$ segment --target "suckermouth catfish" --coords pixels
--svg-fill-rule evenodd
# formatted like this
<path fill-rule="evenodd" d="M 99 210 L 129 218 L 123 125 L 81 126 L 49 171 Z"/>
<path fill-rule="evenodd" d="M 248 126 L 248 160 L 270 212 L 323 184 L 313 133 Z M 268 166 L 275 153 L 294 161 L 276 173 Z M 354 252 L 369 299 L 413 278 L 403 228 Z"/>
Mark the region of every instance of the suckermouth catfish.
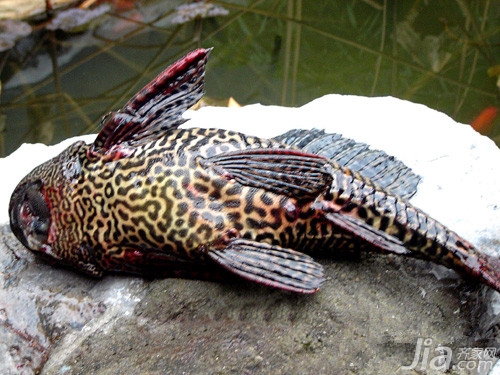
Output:
<path fill-rule="evenodd" d="M 205 66 L 211 49 L 197 49 L 173 64 L 133 97 L 123 108 L 104 117 L 101 130 L 92 144 L 77 142 L 52 159 L 37 167 L 22 180 L 12 194 L 9 210 L 12 231 L 27 249 L 46 255 L 57 263 L 71 266 L 92 276 L 100 276 L 107 272 L 126 272 L 181 277 L 224 278 L 236 275 L 261 284 L 299 293 L 315 293 L 324 281 L 323 267 L 309 255 L 316 253 L 334 253 L 343 248 L 369 249 L 427 259 L 471 276 L 500 291 L 500 264 L 497 259 L 480 252 L 468 242 L 411 204 L 404 198 L 376 182 L 376 176 L 369 177 L 324 156 L 280 142 L 220 129 L 178 128 L 184 121 L 182 114 L 199 100 L 203 93 Z"/>

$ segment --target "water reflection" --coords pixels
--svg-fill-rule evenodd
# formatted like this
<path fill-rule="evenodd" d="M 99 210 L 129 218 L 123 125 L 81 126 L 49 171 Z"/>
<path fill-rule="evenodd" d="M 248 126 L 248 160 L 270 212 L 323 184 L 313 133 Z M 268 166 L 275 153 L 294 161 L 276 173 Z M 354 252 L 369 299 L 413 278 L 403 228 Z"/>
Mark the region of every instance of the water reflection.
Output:
<path fill-rule="evenodd" d="M 498 106 L 498 54 L 500 8 L 498 1 L 476 2 L 471 1 L 401 2 L 384 0 L 346 1 L 319 0 L 314 3 L 292 0 L 175 1 L 127 1 L 121 0 L 90 8 L 95 13 L 84 23 L 70 23 L 83 17 L 55 10 L 51 18 L 43 16 L 28 21 L 33 30 L 32 34 L 17 41 L 14 47 L 2 53 L 1 75 L 2 87 L 0 129 L 4 126 L 0 148 L 0 156 L 9 154 L 23 142 L 53 143 L 70 136 L 97 131 L 99 120 L 104 113 L 120 107 L 132 94 L 175 59 L 197 46 L 214 46 L 207 74 L 207 96 L 214 98 L 234 97 L 241 104 L 260 102 L 266 104 L 300 105 L 329 92 L 372 96 L 391 95 L 426 104 L 447 113 L 458 121 L 469 123 L 486 109 Z M 500 123 L 494 115 L 490 136 L 500 144 Z"/>

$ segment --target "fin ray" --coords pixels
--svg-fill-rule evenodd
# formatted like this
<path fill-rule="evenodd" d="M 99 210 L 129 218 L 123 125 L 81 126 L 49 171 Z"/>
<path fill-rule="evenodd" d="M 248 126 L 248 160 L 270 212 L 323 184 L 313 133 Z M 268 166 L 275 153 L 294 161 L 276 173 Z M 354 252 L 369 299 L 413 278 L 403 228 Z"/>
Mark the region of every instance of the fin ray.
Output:
<path fill-rule="evenodd" d="M 294 129 L 274 138 L 276 141 L 299 148 L 306 152 L 322 156 L 337 163 L 370 179 L 378 185 L 396 195 L 409 199 L 416 193 L 421 178 L 402 162 L 396 158 L 387 154 L 383 151 L 370 148 L 367 144 L 344 137 L 337 133 L 329 133 L 316 129 L 309 130 L 299 129 Z"/>
<path fill-rule="evenodd" d="M 383 231 L 371 226 L 360 219 L 347 215 L 339 213 L 328 213 L 325 217 L 328 219 L 338 227 L 369 243 L 379 250 L 400 255 L 411 255 L 414 253 L 405 247 L 402 241 L 388 234 Z"/>
<path fill-rule="evenodd" d="M 203 94 L 205 66 L 211 49 L 197 49 L 168 67 L 126 103 L 123 108 L 104 117 L 102 121 L 103 126 L 92 146 L 92 153 L 105 153 L 113 147 L 121 145 L 135 145 L 159 138 L 166 132 L 179 126 L 185 121 L 182 117 L 183 113 L 197 102 Z"/>
<path fill-rule="evenodd" d="M 272 287 L 293 292 L 309 294 L 317 291 L 324 280 L 323 273 L 323 267 L 307 255 L 293 250 L 244 239 L 233 239 L 224 249 L 209 249 L 208 256 L 215 262 L 231 272 L 248 280 Z"/>
<path fill-rule="evenodd" d="M 241 184 L 265 189 L 280 194 L 302 198 L 313 198 L 328 188 L 332 181 L 332 177 L 328 170 L 329 162 L 321 156 L 288 149 L 248 149 L 225 153 L 208 158 L 205 163 L 208 166 L 212 166 L 216 172 L 229 178 L 233 178 Z"/>

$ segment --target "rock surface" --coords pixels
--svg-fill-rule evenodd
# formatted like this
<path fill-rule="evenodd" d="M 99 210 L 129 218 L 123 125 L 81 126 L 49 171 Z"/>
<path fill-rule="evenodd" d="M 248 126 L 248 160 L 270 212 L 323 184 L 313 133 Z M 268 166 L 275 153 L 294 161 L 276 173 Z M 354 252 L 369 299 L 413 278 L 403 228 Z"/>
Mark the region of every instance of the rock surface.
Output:
<path fill-rule="evenodd" d="M 23 248 L 8 229 L 6 212 L 10 193 L 21 177 L 42 160 L 32 161 L 33 150 L 25 149 L 0 162 L 0 168 L 9 179 L 0 192 L 0 280 L 0 374 L 166 374 L 281 374 L 312 373 L 361 374 L 412 374 L 417 372 L 401 368 L 413 362 L 418 338 L 425 339 L 431 354 L 425 363 L 420 362 L 415 370 L 422 374 L 444 373 L 431 364 L 437 346 L 448 347 L 453 351 L 450 374 L 476 374 L 477 361 L 467 361 L 470 370 L 461 369 L 460 349 L 496 347 L 498 294 L 485 287 L 464 281 L 452 272 L 419 260 L 376 255 L 364 256 L 357 260 L 321 260 L 327 279 L 321 291 L 311 296 L 295 295 L 245 283 L 229 284 L 174 279 L 148 280 L 132 277 L 108 276 L 101 280 L 94 280 L 48 265 Z M 253 106 L 238 109 L 206 108 L 188 115 L 193 119 L 185 125 L 229 128 L 269 138 L 292 128 L 324 128 L 369 144 L 401 159 L 424 179 L 412 202 L 486 251 L 498 253 L 500 212 L 497 206 L 500 196 L 500 152 L 494 144 L 465 125 L 457 124 L 445 115 L 422 106 L 390 98 L 362 98 L 331 95 L 317 100 L 299 109 Z"/>

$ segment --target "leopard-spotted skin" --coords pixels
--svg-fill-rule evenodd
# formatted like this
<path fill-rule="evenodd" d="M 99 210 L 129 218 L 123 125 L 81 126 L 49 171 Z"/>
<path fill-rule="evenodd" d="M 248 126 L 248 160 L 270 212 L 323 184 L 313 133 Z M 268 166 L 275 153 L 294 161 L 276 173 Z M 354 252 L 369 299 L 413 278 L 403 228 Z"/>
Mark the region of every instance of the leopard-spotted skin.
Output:
<path fill-rule="evenodd" d="M 426 257 L 451 267 L 460 268 L 455 249 L 461 247 L 477 255 L 473 247 L 445 227 L 399 198 L 386 193 L 361 176 L 331 162 L 332 186 L 315 200 L 307 201 L 240 184 L 217 173 L 199 162 L 216 155 L 247 148 L 287 148 L 280 143 L 217 129 L 177 129 L 170 132 L 166 137 L 136 148 L 133 156 L 116 160 L 88 157 L 89 146 L 81 142 L 75 143 L 59 156 L 35 169 L 24 182 L 36 180 L 44 181 L 43 192 L 49 200 L 52 218 L 45 252 L 88 273 L 98 276 L 107 271 L 144 271 L 147 257 L 157 258 L 162 254 L 178 259 L 197 262 L 205 260 L 204 249 L 228 237 L 239 237 L 306 252 L 353 247 L 364 248 L 364 244 L 329 216 L 337 213 L 363 219 L 368 225 L 383 231 L 399 240 L 417 256 Z"/>
<path fill-rule="evenodd" d="M 49 238 L 50 254 L 91 274 L 99 275 L 106 270 L 134 270 L 134 260 L 139 267 L 142 257 L 150 252 L 168 254 L 184 259 L 203 259 L 202 248 L 217 241 L 226 234 L 290 248 L 308 250 L 333 241 L 333 226 L 319 213 L 295 199 L 240 184 L 200 165 L 200 160 L 228 151 L 250 148 L 285 148 L 282 144 L 224 130 L 188 129 L 173 131 L 166 137 L 136 149 L 133 157 L 112 161 L 103 158 L 92 160 L 87 157 L 89 147 L 80 141 L 71 146 L 59 156 L 35 169 L 24 182 L 36 180 L 44 181 L 43 192 L 51 203 L 52 218 Z"/>
<path fill-rule="evenodd" d="M 9 210 L 12 230 L 25 246 L 92 275 L 101 276 L 106 270 L 147 273 L 156 266 L 166 274 L 185 276 L 198 264 L 203 270 L 216 264 L 248 279 L 287 290 L 309 293 L 316 291 L 323 280 L 321 267 L 302 253 L 346 248 L 373 249 L 429 259 L 476 277 L 500 291 L 500 265 L 498 260 L 477 251 L 472 245 L 403 199 L 377 186 L 369 179 L 320 156 L 291 149 L 285 144 L 218 129 L 179 129 L 184 111 L 201 97 L 205 64 L 210 50 L 199 49 L 173 64 L 137 94 L 120 110 L 104 117 L 103 128 L 92 145 L 76 142 L 55 158 L 36 168 L 22 180 L 12 195 Z"/>

